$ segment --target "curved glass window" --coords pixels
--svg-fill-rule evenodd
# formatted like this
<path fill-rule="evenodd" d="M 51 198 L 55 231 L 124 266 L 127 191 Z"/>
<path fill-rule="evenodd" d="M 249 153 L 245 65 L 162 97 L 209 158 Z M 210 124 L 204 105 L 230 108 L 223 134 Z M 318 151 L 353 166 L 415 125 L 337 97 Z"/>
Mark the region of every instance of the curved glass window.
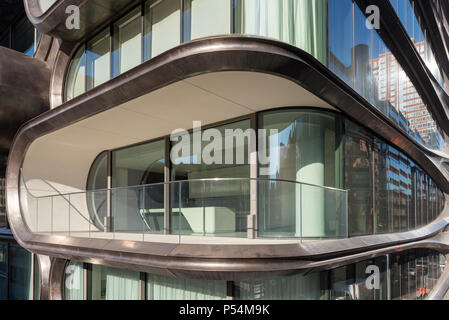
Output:
<path fill-rule="evenodd" d="M 144 60 L 146 61 L 155 56 L 180 44 L 181 40 L 181 36 L 179 31 L 181 27 L 181 15 L 180 0 L 167 0 L 165 1 L 148 1 L 145 6 L 144 24 Z"/>
<path fill-rule="evenodd" d="M 90 287 L 88 291 L 88 296 L 89 300 L 140 300 L 140 276 L 139 272 L 129 270 L 113 268 L 99 265 L 92 265 L 89 271 L 89 277 L 91 280 Z"/>
<path fill-rule="evenodd" d="M 339 115 L 327 112 L 305 110 L 276 111 L 262 113 L 259 118 L 259 122 L 266 134 L 267 151 L 269 155 L 279 154 L 279 159 L 271 159 L 271 169 L 267 178 L 278 180 L 281 179 L 298 181 L 315 185 L 343 188 L 342 145 L 342 129 Z M 260 223 L 260 234 L 266 236 L 271 235 L 293 237 L 297 236 L 321 238 L 345 236 L 344 230 L 339 227 L 345 223 L 338 220 L 345 217 L 335 217 L 335 205 L 342 205 L 331 194 L 324 189 L 303 185 L 288 185 L 271 183 L 259 185 L 261 195 L 259 207 Z M 301 201 L 302 197 L 314 200 L 305 202 Z M 304 212 L 302 222 L 300 218 L 300 212 Z M 265 201 L 266 197 L 274 199 L 271 201 Z"/>
<path fill-rule="evenodd" d="M 334 112 L 304 108 L 288 108 L 279 110 L 258 113 L 259 136 L 259 177 L 271 181 L 257 183 L 259 237 L 316 238 L 338 238 L 402 232 L 422 227 L 435 220 L 441 212 L 444 204 L 443 194 L 425 172 L 406 155 L 355 123 Z M 111 151 L 111 211 L 115 232 L 160 233 L 165 229 L 174 234 L 247 237 L 247 217 L 250 212 L 250 195 L 256 191 L 250 187 L 249 181 L 228 181 L 204 182 L 197 179 L 230 178 L 250 178 L 248 135 L 251 121 L 243 120 L 200 131 L 226 138 L 225 148 L 214 149 L 214 156 L 225 156 L 232 145 L 233 162 L 209 162 L 194 146 L 194 133 L 185 133 L 178 137 L 173 137 L 170 145 L 163 139 Z M 104 230 L 103 224 L 107 213 L 107 189 L 108 153 L 103 151 L 94 161 L 88 179 L 88 195 L 90 218 L 100 230 Z M 213 214 L 227 216 L 225 224 L 215 225 L 205 217 Z M 171 181 L 183 181 L 183 191 L 179 193 L 179 183 L 172 188 L 165 188 L 163 182 L 170 177 Z M 171 166 L 165 166 L 166 154 L 171 154 Z M 182 221 L 178 220 L 179 200 L 182 208 Z M 167 210 L 170 214 L 171 227 L 165 222 Z M 203 140 L 200 151 L 212 145 Z M 297 181 L 302 184 L 283 183 L 283 179 Z M 348 191 L 347 197 L 337 192 L 343 189 Z M 263 158 L 270 158 L 268 165 Z M 242 158 L 237 162 L 240 150 Z M 244 135 L 239 139 L 238 132 Z"/>
<path fill-rule="evenodd" d="M 366 17 L 352 0 L 288 0 L 282 1 L 260 0 L 183 0 L 182 11 L 179 0 L 146 0 L 143 12 L 141 6 L 135 8 L 118 21 L 81 46 L 74 56 L 67 72 L 65 99 L 69 100 L 113 78 L 183 42 L 208 36 L 233 33 L 272 38 L 295 46 L 309 53 L 339 76 L 412 138 L 429 148 L 441 150 L 444 145 L 443 135 L 417 90 L 392 53 L 375 30 L 366 28 Z M 435 64 L 415 17 L 407 0 L 390 0 L 397 8 L 404 5 L 407 13 L 397 12 L 402 20 L 404 15 L 414 17 L 406 22 L 407 30 L 416 25 L 410 35 L 417 44 L 417 49 L 431 65 Z"/>
<path fill-rule="evenodd" d="M 116 76 L 129 70 L 142 63 L 142 47 L 141 20 L 142 18 L 140 8 L 134 10 L 114 24 L 113 51 L 114 58 L 113 59 L 114 63 L 113 70 L 113 76 Z"/>
<path fill-rule="evenodd" d="M 424 61 L 429 70 L 438 82 L 442 85 L 443 81 L 442 75 L 433 53 L 432 49 L 429 42 L 427 33 L 421 28 L 421 19 L 416 16 L 414 10 L 414 4 L 409 0 L 390 0 L 391 5 L 392 5 L 401 21 L 409 36 L 414 44 L 417 51 Z"/>
<path fill-rule="evenodd" d="M 86 58 L 85 49 L 82 45 L 76 52 L 73 57 L 70 63 L 68 70 L 65 86 L 65 95 L 67 100 L 70 100 L 78 96 L 86 91 Z"/>
<path fill-rule="evenodd" d="M 235 32 L 240 33 L 267 37 L 276 39 L 298 47 L 311 54 L 326 66 L 327 64 L 327 31 L 328 27 L 327 10 L 327 0 L 306 0 L 282 1 L 260 0 L 241 0 L 235 2 Z"/>
<path fill-rule="evenodd" d="M 263 278 L 239 281 L 234 283 L 236 295 L 234 299 L 249 300 L 377 300 L 422 300 L 429 296 L 442 274 L 446 264 L 445 257 L 437 251 L 425 249 L 414 249 L 399 253 L 391 254 L 347 265 L 326 271 L 276 277 L 272 278 Z M 373 265 L 379 270 L 377 285 L 368 285 L 373 283 L 371 276 Z"/>
<path fill-rule="evenodd" d="M 96 193 L 95 190 L 102 190 L 107 189 L 108 167 L 108 152 L 103 152 L 97 157 L 93 163 L 89 173 L 87 184 L 87 190 L 92 190 L 92 192 L 87 192 L 87 199 L 89 211 L 90 218 L 93 223 L 100 229 L 104 229 L 104 223 L 107 216 L 107 209 L 108 205 L 106 192 L 101 191 Z"/>
<path fill-rule="evenodd" d="M 182 279 L 150 274 L 146 274 L 147 300 L 225 300 L 227 297 L 227 292 L 226 281 L 216 280 L 183 279 Z"/>
<path fill-rule="evenodd" d="M 112 212 L 114 219 L 114 230 L 117 231 L 125 230 L 142 231 L 142 228 L 151 233 L 161 233 L 164 229 L 164 185 L 159 183 L 164 182 L 165 172 L 165 140 L 161 140 L 121 149 L 112 152 L 112 188 L 118 188 L 112 191 Z M 143 185 L 150 185 L 152 184 L 158 184 L 149 188 L 121 188 Z"/>

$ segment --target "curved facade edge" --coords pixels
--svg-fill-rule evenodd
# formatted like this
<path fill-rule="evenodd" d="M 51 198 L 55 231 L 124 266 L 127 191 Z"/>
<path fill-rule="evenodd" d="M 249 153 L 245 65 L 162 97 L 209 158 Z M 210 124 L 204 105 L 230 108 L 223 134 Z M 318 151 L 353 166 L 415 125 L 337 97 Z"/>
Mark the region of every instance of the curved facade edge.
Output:
<path fill-rule="evenodd" d="M 279 270 L 281 264 L 282 271 L 289 270 L 303 266 L 305 259 L 323 259 L 357 253 L 367 249 L 383 248 L 429 238 L 435 235 L 449 224 L 449 211 L 447 207 L 437 221 L 423 228 L 405 233 L 379 235 L 341 240 L 310 243 L 269 246 L 221 246 L 221 250 L 212 245 L 158 244 L 113 240 L 98 240 L 31 234 L 24 221 L 20 210 L 19 193 L 20 171 L 27 149 L 35 139 L 130 100 L 179 80 L 203 73 L 222 71 L 250 71 L 266 73 L 289 79 L 308 90 L 342 111 L 357 122 L 374 131 L 400 149 L 406 151 L 422 167 L 427 169 L 428 173 L 447 194 L 449 190 L 449 175 L 437 165 L 442 161 L 437 155 L 426 152 L 382 118 L 383 116 L 310 55 L 301 50 L 275 41 L 239 36 L 209 38 L 190 42 L 169 51 L 94 89 L 38 117 L 25 125 L 17 135 L 10 153 L 7 170 L 7 206 L 9 223 L 18 242 L 26 248 L 40 254 L 49 254 L 64 259 L 99 261 L 109 264 L 124 264 L 142 268 L 149 264 L 152 269 L 167 270 L 178 267 L 186 272 L 204 271 L 229 273 L 244 272 L 251 270 Z M 281 259 L 296 257 L 297 261 L 288 260 L 279 265 Z M 238 257 L 250 259 L 243 262 Z M 266 64 L 268 57 L 272 63 Z M 231 259 L 226 262 L 223 257 Z"/>

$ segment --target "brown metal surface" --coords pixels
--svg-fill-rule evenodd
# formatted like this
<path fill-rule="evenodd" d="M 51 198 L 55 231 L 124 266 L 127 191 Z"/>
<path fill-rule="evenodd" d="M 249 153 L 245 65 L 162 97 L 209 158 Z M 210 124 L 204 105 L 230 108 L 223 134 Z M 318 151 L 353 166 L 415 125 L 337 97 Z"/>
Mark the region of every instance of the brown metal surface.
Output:
<path fill-rule="evenodd" d="M 14 136 L 22 124 L 49 109 L 49 94 L 50 68 L 46 63 L 24 54 L 4 47 L 0 47 L 0 111 L 2 115 L 0 118 L 0 150 L 6 152 L 10 148 Z"/>

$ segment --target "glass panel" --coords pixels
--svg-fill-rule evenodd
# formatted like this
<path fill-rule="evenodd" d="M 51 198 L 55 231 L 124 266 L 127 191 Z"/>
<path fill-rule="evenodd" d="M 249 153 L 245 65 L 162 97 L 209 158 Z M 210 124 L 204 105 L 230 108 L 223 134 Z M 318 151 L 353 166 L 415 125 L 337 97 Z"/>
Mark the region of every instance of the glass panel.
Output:
<path fill-rule="evenodd" d="M 355 285 L 355 265 L 346 266 L 331 270 L 330 272 L 331 300 L 356 300 L 356 294 L 354 289 Z"/>
<path fill-rule="evenodd" d="M 67 75 L 65 87 L 65 96 L 67 101 L 72 99 L 78 96 L 86 91 L 86 59 L 85 48 L 83 44 L 77 51 L 71 60 Z"/>
<path fill-rule="evenodd" d="M 92 40 L 88 42 L 86 51 L 87 57 L 87 90 L 91 89 L 109 80 L 111 75 L 110 68 L 110 40 L 109 29 L 102 32 Z"/>
<path fill-rule="evenodd" d="M 200 132 L 196 131 L 192 134 L 184 134 L 180 136 L 173 136 L 171 153 L 172 167 L 172 180 L 190 180 L 224 178 L 249 178 L 250 174 L 249 159 L 249 141 L 252 140 L 249 120 L 243 120 L 203 131 L 203 139 L 201 139 Z M 228 181 L 216 181 L 209 184 L 205 196 L 199 191 L 208 186 L 198 183 L 191 183 L 181 185 L 174 184 L 171 189 L 172 209 L 179 208 L 179 187 L 182 187 L 181 194 L 181 205 L 186 205 L 191 210 L 205 207 L 213 211 L 225 208 L 229 215 L 235 217 L 235 227 L 231 228 L 238 233 L 247 231 L 247 216 L 249 212 L 249 181 L 242 182 Z M 174 211 L 174 216 L 179 215 Z"/>
<path fill-rule="evenodd" d="M 356 236 L 372 234 L 373 230 L 373 216 L 372 205 L 373 201 L 372 186 L 372 147 L 370 143 L 371 138 L 357 137 L 357 127 L 351 134 L 351 125 L 349 125 L 345 142 L 345 188 L 349 190 L 348 199 L 349 213 L 349 236 Z"/>
<path fill-rule="evenodd" d="M 423 199 L 422 218 L 423 216 L 422 221 L 423 225 L 427 225 L 428 221 L 428 211 L 429 204 L 428 199 L 429 201 L 428 192 L 428 177 L 425 175 L 423 175 L 423 178 L 422 183 L 423 189 L 422 193 Z"/>
<path fill-rule="evenodd" d="M 377 141 L 374 151 L 374 184 L 376 197 L 375 204 L 375 217 L 374 232 L 377 234 L 387 233 L 390 231 L 389 214 L 389 208 L 388 197 L 389 193 L 388 164 L 387 154 L 388 146 L 384 143 Z"/>
<path fill-rule="evenodd" d="M 42 277 L 41 279 L 40 265 L 38 259 L 36 255 L 34 255 L 34 286 L 33 295 L 34 295 L 33 299 L 36 300 L 40 300 L 41 295 Z"/>
<path fill-rule="evenodd" d="M 231 32 L 231 9 L 229 0 L 216 0 L 212 1 L 206 0 L 184 0 L 183 25 L 184 30 L 183 33 L 183 41 L 187 41 L 208 36 L 228 34 Z"/>
<path fill-rule="evenodd" d="M 409 229 L 412 230 L 416 228 L 416 221 L 417 199 L 417 180 L 416 182 L 417 170 L 416 165 L 410 159 L 410 190 L 411 188 L 410 195 L 410 199 L 409 220 Z"/>
<path fill-rule="evenodd" d="M 422 173 L 419 169 L 416 173 L 417 194 L 416 195 L 417 204 L 416 217 L 416 227 L 418 228 L 422 226 L 423 226 L 423 213 L 422 215 L 423 209 L 423 204 L 422 199 L 423 195 L 422 184 Z"/>
<path fill-rule="evenodd" d="M 250 212 L 249 201 L 249 194 L 250 182 L 247 180 L 235 181 L 192 181 L 175 184 L 171 187 L 174 193 L 171 209 L 172 233 L 179 234 L 225 237 L 239 237 L 243 238 L 247 237 L 246 219 Z M 181 207 L 179 207 L 179 198 L 181 201 Z"/>
<path fill-rule="evenodd" d="M 113 189 L 111 193 L 112 201 L 112 216 L 114 236 L 115 239 L 141 241 L 143 238 L 144 222 L 142 219 L 141 211 L 140 188 L 121 188 L 119 189 Z"/>
<path fill-rule="evenodd" d="M 157 141 L 143 144 L 118 150 L 112 153 L 112 188 L 120 187 L 135 186 L 164 182 L 165 152 L 165 140 L 159 140 Z"/>
<path fill-rule="evenodd" d="M 32 271 L 32 263 L 31 259 L 32 257 L 31 253 L 20 247 L 15 245 L 10 245 L 9 250 L 9 272 L 8 276 L 9 284 L 9 300 L 28 300 L 32 299 L 31 293 L 32 287 L 32 279 L 31 275 Z"/>
<path fill-rule="evenodd" d="M 414 3 L 412 3 L 408 0 L 390 0 L 390 2 L 394 8 L 404 27 L 408 33 L 418 52 L 437 81 L 442 85 L 442 76 L 433 54 L 430 44 L 421 27 L 421 22 L 415 14 L 414 11 Z"/>
<path fill-rule="evenodd" d="M 235 32 L 237 33 L 254 35 L 268 37 L 282 41 L 298 47 L 312 55 L 322 63 L 327 66 L 327 0 L 305 0 L 283 1 L 259 0 L 235 0 L 234 6 L 235 8 Z M 215 34 L 220 34 L 220 32 L 215 32 Z"/>
<path fill-rule="evenodd" d="M 259 175 L 270 179 L 291 180 L 320 186 L 341 187 L 343 178 L 342 173 L 341 126 L 335 115 L 331 113 L 289 110 L 285 111 L 268 112 L 261 114 L 259 120 L 260 127 L 266 130 L 264 138 L 258 147 L 270 161 L 266 169 L 267 164 L 260 160 L 260 170 Z M 259 223 L 260 236 L 279 236 L 296 237 L 300 236 L 301 185 L 273 183 L 260 184 Z M 332 216 L 332 210 L 326 211 L 326 206 L 331 200 L 326 204 L 324 200 L 325 192 L 323 188 L 309 188 L 304 190 L 303 198 L 310 200 L 303 203 L 303 211 L 309 213 L 309 227 L 303 227 L 303 237 L 326 237 L 326 227 L 325 219 L 327 211 Z M 332 227 L 334 231 L 339 228 L 335 223 Z M 261 195 L 270 196 L 269 200 Z M 340 227 L 340 222 L 335 221 Z"/>
<path fill-rule="evenodd" d="M 147 299 L 150 300 L 223 300 L 227 298 L 227 285 L 226 281 L 218 280 L 191 279 L 171 278 L 163 276 L 151 274 L 146 274 L 147 280 L 146 279 L 147 288 Z"/>
<path fill-rule="evenodd" d="M 400 227 L 401 231 L 405 231 L 409 230 L 408 224 L 408 220 L 410 196 L 410 166 L 408 158 L 403 154 L 399 152 L 400 164 L 399 170 L 400 172 Z"/>
<path fill-rule="evenodd" d="M 95 160 L 90 169 L 87 184 L 87 190 L 103 190 L 107 189 L 108 169 L 108 152 L 102 152 Z M 107 215 L 107 197 L 105 197 L 106 192 L 88 192 L 86 193 L 88 203 L 89 215 L 92 221 L 97 224 L 100 228 L 104 227 L 104 220 Z"/>
<path fill-rule="evenodd" d="M 354 75 L 353 64 L 353 4 L 352 0 L 329 0 L 329 67 L 336 75 L 342 79 L 352 87 Z"/>
<path fill-rule="evenodd" d="M 390 273 L 391 277 L 390 281 L 391 285 L 391 299 L 393 300 L 397 300 L 401 298 L 401 263 L 400 258 L 402 257 L 398 254 L 395 254 L 390 256 Z"/>
<path fill-rule="evenodd" d="M 317 272 L 306 275 L 293 275 L 264 279 L 259 279 L 243 280 L 235 283 L 236 287 L 236 298 L 239 300 L 316 300 L 325 299 L 324 291 L 321 287 L 322 279 L 325 274 Z"/>
<path fill-rule="evenodd" d="M 356 280 L 353 291 L 356 299 L 359 300 L 385 300 L 387 297 L 387 272 L 386 274 L 387 266 L 386 262 L 387 260 L 385 255 L 372 260 L 368 260 L 357 263 L 355 267 L 356 269 Z"/>
<path fill-rule="evenodd" d="M 160 54 L 161 53 L 174 47 L 180 43 L 180 33 L 181 25 L 180 19 L 181 12 L 179 0 L 158 0 L 154 1 L 148 1 L 145 6 L 145 24 L 144 47 L 144 59 L 145 61 Z"/>
<path fill-rule="evenodd" d="M 91 286 L 89 298 L 91 300 L 139 300 L 140 296 L 140 273 L 135 271 L 113 268 L 97 265 L 92 265 L 92 269 L 90 272 Z"/>
<path fill-rule="evenodd" d="M 135 188 L 123 189 L 123 187 L 155 184 L 164 182 L 165 154 L 165 140 L 157 141 L 119 150 L 113 152 L 112 157 L 112 184 L 113 188 L 120 188 L 112 191 L 113 211 L 115 232 L 125 232 L 139 233 L 141 239 L 143 230 L 153 233 L 158 233 L 163 232 L 164 228 L 163 218 L 164 210 L 164 185 L 149 186 L 144 188 Z"/>
<path fill-rule="evenodd" d="M 373 78 L 370 62 L 373 60 L 372 53 L 372 39 L 373 31 L 365 27 L 366 21 L 366 16 L 359 10 L 354 10 L 354 37 L 355 41 L 354 48 L 354 68 L 355 78 L 354 82 L 356 91 L 374 105 L 373 86 L 372 82 Z"/>
<path fill-rule="evenodd" d="M 66 267 L 65 271 L 64 284 L 64 296 L 65 300 L 84 300 L 84 267 L 83 263 L 71 261 Z"/>
<path fill-rule="evenodd" d="M 113 77 L 115 77 L 142 63 L 142 45 L 141 22 L 142 17 L 140 8 L 137 8 L 114 24 L 113 41 Z"/>
<path fill-rule="evenodd" d="M 393 232 L 401 232 L 401 204 L 400 181 L 400 154 L 397 150 L 390 146 L 388 149 L 389 171 L 390 198 L 389 198 L 391 209 L 390 213 L 392 214 L 390 218 L 391 223 L 393 228 L 392 229 Z"/>

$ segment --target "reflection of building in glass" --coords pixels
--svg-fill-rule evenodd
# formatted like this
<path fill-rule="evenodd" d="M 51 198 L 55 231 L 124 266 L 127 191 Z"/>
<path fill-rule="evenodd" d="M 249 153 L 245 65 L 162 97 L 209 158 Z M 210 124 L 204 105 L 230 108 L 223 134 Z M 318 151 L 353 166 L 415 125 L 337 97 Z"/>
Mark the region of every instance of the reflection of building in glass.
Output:
<path fill-rule="evenodd" d="M 377 82 L 377 98 L 382 101 L 388 101 L 396 110 L 400 111 L 407 121 L 411 129 L 418 132 L 422 139 L 428 142 L 432 141 L 431 137 L 436 134 L 437 130 L 436 124 L 429 113 L 425 105 L 410 80 L 399 65 L 395 57 L 390 51 L 386 52 L 370 60 L 370 64 L 372 69 L 373 77 Z M 424 42 L 420 42 L 415 45 L 419 53 L 424 57 Z"/>

